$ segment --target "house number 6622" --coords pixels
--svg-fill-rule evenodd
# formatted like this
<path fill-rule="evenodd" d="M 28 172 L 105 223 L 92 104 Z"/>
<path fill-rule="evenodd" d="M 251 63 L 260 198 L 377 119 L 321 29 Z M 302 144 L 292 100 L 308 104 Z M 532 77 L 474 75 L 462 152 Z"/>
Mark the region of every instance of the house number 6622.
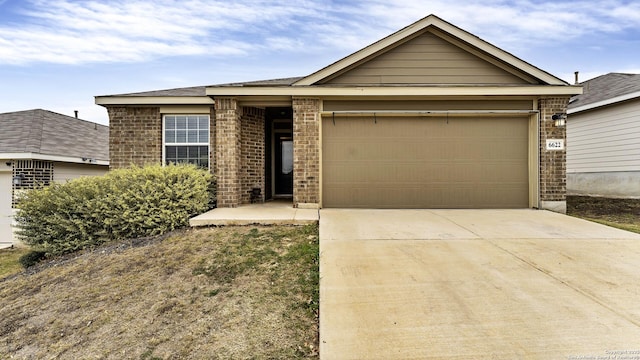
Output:
<path fill-rule="evenodd" d="M 547 139 L 546 142 L 546 150 L 563 150 L 564 148 L 564 140 L 560 139 Z"/>

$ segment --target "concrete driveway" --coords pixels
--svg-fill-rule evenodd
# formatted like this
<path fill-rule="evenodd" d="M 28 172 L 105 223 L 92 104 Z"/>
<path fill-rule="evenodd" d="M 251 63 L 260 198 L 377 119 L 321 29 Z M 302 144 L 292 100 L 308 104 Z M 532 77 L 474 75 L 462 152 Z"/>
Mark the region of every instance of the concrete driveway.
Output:
<path fill-rule="evenodd" d="M 357 210 L 323 209 L 320 213 L 320 355 L 323 360 L 350 359 L 640 359 L 640 235 L 551 212 L 534 210 Z"/>

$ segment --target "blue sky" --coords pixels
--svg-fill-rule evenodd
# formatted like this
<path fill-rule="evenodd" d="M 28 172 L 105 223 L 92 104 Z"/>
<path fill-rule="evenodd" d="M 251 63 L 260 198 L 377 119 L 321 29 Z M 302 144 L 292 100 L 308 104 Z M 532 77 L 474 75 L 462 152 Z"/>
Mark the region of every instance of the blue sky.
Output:
<path fill-rule="evenodd" d="M 573 71 L 580 71 L 580 79 L 584 80 L 610 72 L 640 73 L 640 2 L 623 0 L 575 1 L 549 0 L 495 0 L 473 1 L 456 0 L 284 1 L 258 0 L 112 0 L 108 1 L 78 0 L 0 0 L 0 112 L 42 108 L 69 115 L 78 109 L 81 118 L 105 124 L 109 122 L 106 109 L 94 104 L 93 96 L 172 88 L 307 75 L 432 13 L 529 62 L 569 82 L 573 82 Z"/>

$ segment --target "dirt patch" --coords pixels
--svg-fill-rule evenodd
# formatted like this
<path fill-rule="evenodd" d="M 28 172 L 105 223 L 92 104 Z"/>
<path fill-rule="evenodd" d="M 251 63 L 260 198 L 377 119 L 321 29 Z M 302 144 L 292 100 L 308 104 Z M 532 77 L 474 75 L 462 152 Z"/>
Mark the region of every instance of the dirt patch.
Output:
<path fill-rule="evenodd" d="M 616 227 L 626 230 L 640 233 L 640 199 L 618 199 L 597 197 L 579 196 L 567 196 L 567 214 L 573 216 L 579 217 Z"/>
<path fill-rule="evenodd" d="M 56 259 L 0 283 L 0 296 L 4 304 L 0 309 L 0 358 L 29 359 L 33 358 L 180 359 L 318 358 L 317 289 L 317 226 L 303 227 L 232 227 L 184 230 L 167 236 L 109 245 L 83 254 Z"/>

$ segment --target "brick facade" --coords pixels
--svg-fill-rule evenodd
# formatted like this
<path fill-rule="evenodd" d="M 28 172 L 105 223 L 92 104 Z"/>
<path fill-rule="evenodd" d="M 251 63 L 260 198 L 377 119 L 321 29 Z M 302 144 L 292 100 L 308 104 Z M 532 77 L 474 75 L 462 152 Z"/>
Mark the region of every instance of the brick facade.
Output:
<path fill-rule="evenodd" d="M 241 118 L 241 168 L 240 172 L 241 184 L 241 204 L 250 203 L 250 192 L 255 187 L 260 188 L 262 196 L 260 200 L 264 200 L 265 188 L 265 109 L 249 107 L 243 107 Z"/>
<path fill-rule="evenodd" d="M 216 98 L 216 109 L 215 113 L 216 131 L 215 145 L 216 171 L 218 186 L 218 207 L 236 207 L 250 202 L 250 191 L 256 186 L 260 188 L 263 196 L 265 191 L 264 181 L 265 165 L 264 143 L 265 135 L 265 109 L 238 106 L 236 99 L 232 98 Z"/>
<path fill-rule="evenodd" d="M 215 98 L 215 109 L 211 108 L 210 114 L 211 170 L 218 178 L 218 207 L 233 207 L 250 202 L 250 193 L 253 187 L 260 187 L 263 201 L 266 192 L 265 183 L 265 109 L 239 106 L 236 99 L 231 97 Z M 108 108 L 110 123 L 110 168 L 114 169 L 137 165 L 155 164 L 162 162 L 162 115 L 159 107 L 135 107 L 116 106 Z M 320 201 L 320 100 L 315 98 L 292 97 L 293 117 L 294 165 L 293 206 L 319 205 Z M 566 205 L 566 150 L 546 150 L 546 139 L 561 139 L 566 141 L 566 127 L 556 127 L 551 117 L 557 113 L 566 114 L 568 97 L 539 98 L 538 107 L 540 114 L 540 176 L 540 207 L 563 211 L 561 206 Z"/>
<path fill-rule="evenodd" d="M 294 166 L 293 201 L 295 207 L 301 204 L 320 204 L 320 198 L 320 119 L 320 100 L 313 98 L 299 98 L 295 97 L 292 99 L 293 113 Z"/>
<path fill-rule="evenodd" d="M 109 139 L 110 169 L 124 168 L 133 165 L 143 166 L 149 164 L 159 164 L 162 160 L 162 121 L 159 107 L 108 107 L 109 121 Z"/>
<path fill-rule="evenodd" d="M 241 113 L 235 98 L 215 98 L 216 133 L 215 156 L 216 160 L 217 190 L 217 203 L 218 207 L 236 207 L 240 204 L 241 198 L 241 179 L 240 175 L 241 163 Z"/>
<path fill-rule="evenodd" d="M 557 203 L 566 205 L 566 126 L 562 127 L 555 126 L 552 116 L 557 113 L 566 115 L 569 98 L 567 97 L 540 98 L 538 105 L 540 112 L 540 142 L 539 146 L 540 156 L 540 194 L 541 208 L 549 208 L 544 203 Z M 565 150 L 546 150 L 546 139 L 562 139 L 565 143 Z M 562 205 L 558 210 L 562 212 Z"/>
<path fill-rule="evenodd" d="M 108 107 L 110 137 L 109 135 L 110 169 L 126 168 L 132 165 L 142 166 L 150 164 L 158 164 L 162 162 L 163 151 L 162 136 L 162 115 L 159 107 Z M 213 150 L 215 146 L 215 110 L 211 106 L 210 115 L 210 168 L 213 173 L 215 167 L 215 158 Z"/>
<path fill-rule="evenodd" d="M 20 178 L 20 184 L 16 184 L 12 182 L 12 207 L 15 207 L 21 194 L 26 190 L 37 188 L 42 186 L 46 186 L 50 185 L 54 178 L 54 161 L 36 160 L 14 160 L 12 163 L 12 178 Z"/>

